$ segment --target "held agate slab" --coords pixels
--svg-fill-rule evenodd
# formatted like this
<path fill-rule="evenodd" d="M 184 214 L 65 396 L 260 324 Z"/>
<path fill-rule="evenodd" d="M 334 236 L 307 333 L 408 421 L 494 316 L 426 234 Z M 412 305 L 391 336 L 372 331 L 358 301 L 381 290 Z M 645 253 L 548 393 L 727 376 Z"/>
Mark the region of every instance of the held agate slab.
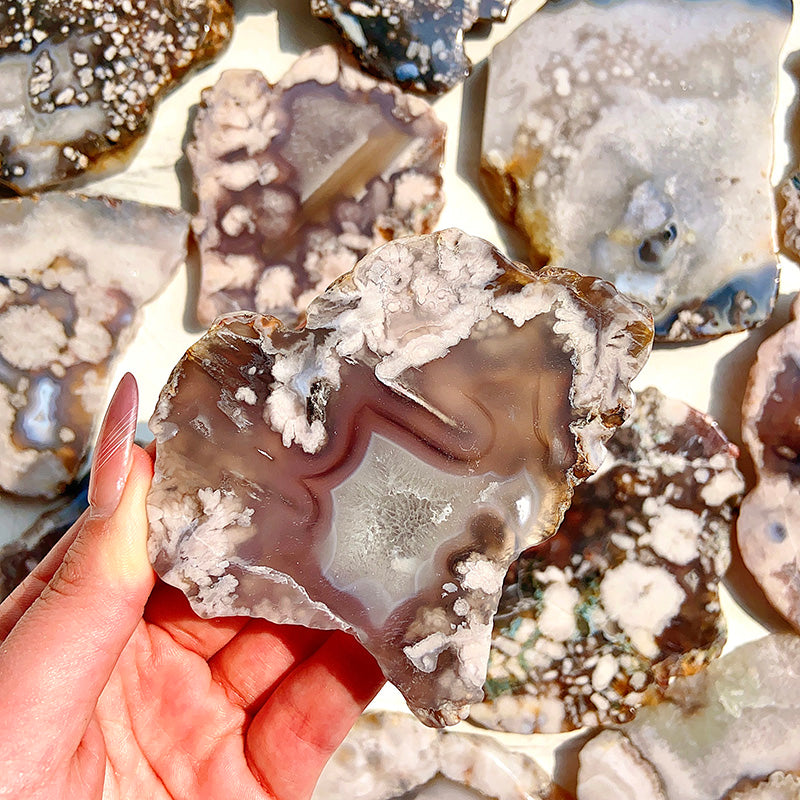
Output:
<path fill-rule="evenodd" d="M 651 388 L 638 394 L 634 414 L 609 442 L 609 453 L 600 472 L 578 487 L 557 535 L 520 557 L 510 572 L 496 620 L 487 678 L 487 702 L 472 707 L 471 720 L 490 728 L 520 733 L 556 732 L 631 719 L 639 705 L 657 700 L 674 677 L 695 672 L 720 653 L 727 634 L 719 602 L 718 586 L 730 562 L 729 533 L 744 481 L 735 466 L 738 452 L 710 417 Z"/>
<path fill-rule="evenodd" d="M 779 53 L 791 20 L 791 0 L 614 0 L 547 3 L 494 49 L 491 57 L 483 140 L 482 171 L 495 208 L 529 239 L 532 263 L 551 263 L 602 277 L 651 308 L 659 340 L 679 341 L 716 336 L 760 324 L 771 314 L 778 285 L 778 268 L 773 239 L 774 201 L 769 177 L 773 156 L 773 112 L 776 99 Z"/>
<path fill-rule="evenodd" d="M 737 538 L 744 562 L 761 586 L 770 603 L 800 632 L 800 294 L 792 306 L 792 320 L 759 347 L 756 361 L 751 370 L 742 409 L 743 438 L 752 456 L 757 475 L 757 484 L 744 499 L 737 525 Z"/>
<path fill-rule="evenodd" d="M 454 230 L 396 241 L 374 251 L 309 306 L 307 328 L 289 331 L 277 319 L 244 312 L 223 316 L 174 369 L 150 424 L 157 440 L 156 472 L 149 499 L 151 560 L 164 579 L 184 590 L 198 614 L 209 616 L 247 614 L 275 621 L 354 631 L 421 719 L 432 725 L 455 724 L 482 695 L 492 622 L 506 569 L 519 552 L 555 532 L 575 484 L 596 469 L 605 454 L 604 442 L 626 415 L 632 399 L 628 384 L 647 358 L 652 332 L 647 312 L 602 281 L 556 269 L 534 275 L 507 260 L 487 242 Z"/>

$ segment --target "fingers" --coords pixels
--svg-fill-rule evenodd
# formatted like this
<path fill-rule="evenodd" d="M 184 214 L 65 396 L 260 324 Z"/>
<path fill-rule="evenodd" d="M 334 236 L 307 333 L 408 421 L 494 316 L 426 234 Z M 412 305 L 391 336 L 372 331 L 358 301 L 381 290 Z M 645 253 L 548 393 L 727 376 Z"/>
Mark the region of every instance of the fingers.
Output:
<path fill-rule="evenodd" d="M 98 440 L 89 491 L 90 513 L 80 526 L 58 569 L 32 605 L 25 611 L 0 647 L 0 683 L 5 690 L 0 698 L 0 719 L 15 720 L 23 709 L 27 719 L 47 721 L 48 728 L 58 730 L 61 752 L 74 752 L 83 735 L 96 702 L 122 650 L 139 621 L 154 578 L 147 556 L 145 500 L 152 476 L 152 461 L 144 451 L 133 445 L 137 411 L 136 383 L 129 374 L 122 380 L 112 400 Z M 41 744 L 52 756 L 52 742 L 45 736 Z"/>
<path fill-rule="evenodd" d="M 164 630 L 176 643 L 207 660 L 224 647 L 250 622 L 249 618 L 239 617 L 227 617 L 212 619 L 202 619 L 193 612 L 185 595 L 177 589 L 159 581 L 151 594 L 144 612 L 144 617 L 147 622 Z"/>
<path fill-rule="evenodd" d="M 330 635 L 325 644 L 312 656 L 298 667 L 278 686 L 252 721 L 248 733 L 246 752 L 251 767 L 268 792 L 272 792 L 278 800 L 298 800 L 309 797 L 325 764 L 352 726 L 356 719 L 383 684 L 384 678 L 373 657 L 351 635 L 338 631 Z"/>
<path fill-rule="evenodd" d="M 223 687 L 231 700 L 249 712 L 259 707 L 278 684 L 301 662 L 308 658 L 319 649 L 330 635 L 329 631 L 309 629 L 294 625 L 278 625 L 262 620 L 251 620 L 238 635 L 209 661 L 213 678 Z"/>

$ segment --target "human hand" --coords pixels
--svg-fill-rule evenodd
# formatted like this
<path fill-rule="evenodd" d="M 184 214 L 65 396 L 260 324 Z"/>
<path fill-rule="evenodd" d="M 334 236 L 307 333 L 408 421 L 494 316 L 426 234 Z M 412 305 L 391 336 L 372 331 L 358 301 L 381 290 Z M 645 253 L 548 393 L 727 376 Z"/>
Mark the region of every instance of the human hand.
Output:
<path fill-rule="evenodd" d="M 90 508 L 33 573 L 0 605 L 0 797 L 91 800 L 99 797 L 159 800 L 166 798 L 261 800 L 301 800 L 310 796 L 323 765 L 384 680 L 374 659 L 350 635 L 238 618 L 203 620 L 195 616 L 181 593 L 157 581 L 147 559 L 145 499 L 153 472 L 151 456 L 133 444 L 138 400 L 135 379 L 126 374 L 112 398 L 98 441 L 89 490 Z"/>

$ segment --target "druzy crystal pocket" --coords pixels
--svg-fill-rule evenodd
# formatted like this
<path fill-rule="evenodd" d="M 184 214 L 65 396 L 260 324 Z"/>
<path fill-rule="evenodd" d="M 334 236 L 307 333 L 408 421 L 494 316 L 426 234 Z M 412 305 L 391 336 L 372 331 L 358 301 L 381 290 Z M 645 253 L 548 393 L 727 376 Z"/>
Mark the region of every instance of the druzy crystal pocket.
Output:
<path fill-rule="evenodd" d="M 483 139 L 483 175 L 495 208 L 528 237 L 533 263 L 553 263 L 604 278 L 652 308 L 658 338 L 675 341 L 714 336 L 760 324 L 772 311 L 778 276 L 773 240 L 773 194 L 770 183 L 778 57 L 792 15 L 790 0 L 615 0 L 605 3 L 577 0 L 547 4 L 492 51 Z"/>
<path fill-rule="evenodd" d="M 553 534 L 571 497 L 573 486 L 597 468 L 605 455 L 604 443 L 626 415 L 632 399 L 628 385 L 647 357 L 653 332 L 647 311 L 602 281 L 559 269 L 533 274 L 507 260 L 487 242 L 454 230 L 398 240 L 374 251 L 310 305 L 305 329 L 288 330 L 276 318 L 245 312 L 223 316 L 177 365 L 150 423 L 157 440 L 156 471 L 149 499 L 151 559 L 164 580 L 183 589 L 197 612 L 205 616 L 248 614 L 276 621 L 352 631 L 365 644 L 420 718 L 433 725 L 454 724 L 482 694 L 493 617 L 507 567 L 520 551 Z"/>

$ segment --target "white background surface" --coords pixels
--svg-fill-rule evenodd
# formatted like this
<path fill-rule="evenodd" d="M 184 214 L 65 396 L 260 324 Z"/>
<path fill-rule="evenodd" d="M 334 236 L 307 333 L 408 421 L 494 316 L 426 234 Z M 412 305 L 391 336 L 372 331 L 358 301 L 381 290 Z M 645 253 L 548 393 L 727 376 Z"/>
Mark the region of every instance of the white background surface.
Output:
<path fill-rule="evenodd" d="M 192 112 L 202 89 L 214 83 L 223 70 L 231 68 L 258 68 L 274 83 L 302 51 L 337 39 L 332 29 L 309 15 L 307 0 L 233 0 L 237 8 L 235 36 L 229 48 L 219 60 L 192 77 L 162 102 L 147 140 L 127 170 L 83 189 L 88 194 L 104 193 L 123 198 L 192 209 L 191 181 L 182 150 Z M 514 258 L 524 259 L 524 251 L 516 237 L 496 221 L 484 201 L 477 182 L 487 57 L 492 47 L 538 8 L 541 0 L 516 0 L 506 21 L 467 36 L 467 51 L 476 66 L 466 84 L 433 101 L 438 115 L 449 125 L 444 179 L 447 203 L 439 227 L 456 226 L 492 241 Z M 739 409 L 747 374 L 759 343 L 788 319 L 789 297 L 800 288 L 800 269 L 782 254 L 782 289 L 774 319 L 758 331 L 731 335 L 700 345 L 657 349 L 636 384 L 636 389 L 651 385 L 713 414 L 731 439 L 740 443 Z M 196 283 L 196 264 L 191 263 L 145 311 L 143 326 L 115 371 L 113 386 L 126 369 L 134 373 L 140 385 L 140 421 L 146 422 L 162 386 L 183 352 L 202 332 L 192 324 L 192 310 L 186 306 Z M 727 582 L 738 598 L 723 588 L 723 605 L 730 624 L 729 648 L 762 635 L 765 629 L 784 627 L 775 613 L 770 611 L 737 562 Z M 795 82 L 783 67 L 776 118 L 776 159 L 772 182 L 779 186 L 798 155 L 787 139 L 800 123 L 795 120 Z M 38 503 L 0 500 L 0 544 L 20 533 L 42 508 Z M 575 735 L 499 736 L 503 741 L 534 755 L 547 770 L 554 766 L 554 749 Z M 376 700 L 380 707 L 406 708 L 398 693 L 390 686 Z M 800 23 L 795 19 L 782 59 L 782 65 L 800 45 Z M 569 771 L 571 758 L 559 755 L 558 772 Z M 753 477 L 745 458 L 741 465 L 750 483 Z"/>

